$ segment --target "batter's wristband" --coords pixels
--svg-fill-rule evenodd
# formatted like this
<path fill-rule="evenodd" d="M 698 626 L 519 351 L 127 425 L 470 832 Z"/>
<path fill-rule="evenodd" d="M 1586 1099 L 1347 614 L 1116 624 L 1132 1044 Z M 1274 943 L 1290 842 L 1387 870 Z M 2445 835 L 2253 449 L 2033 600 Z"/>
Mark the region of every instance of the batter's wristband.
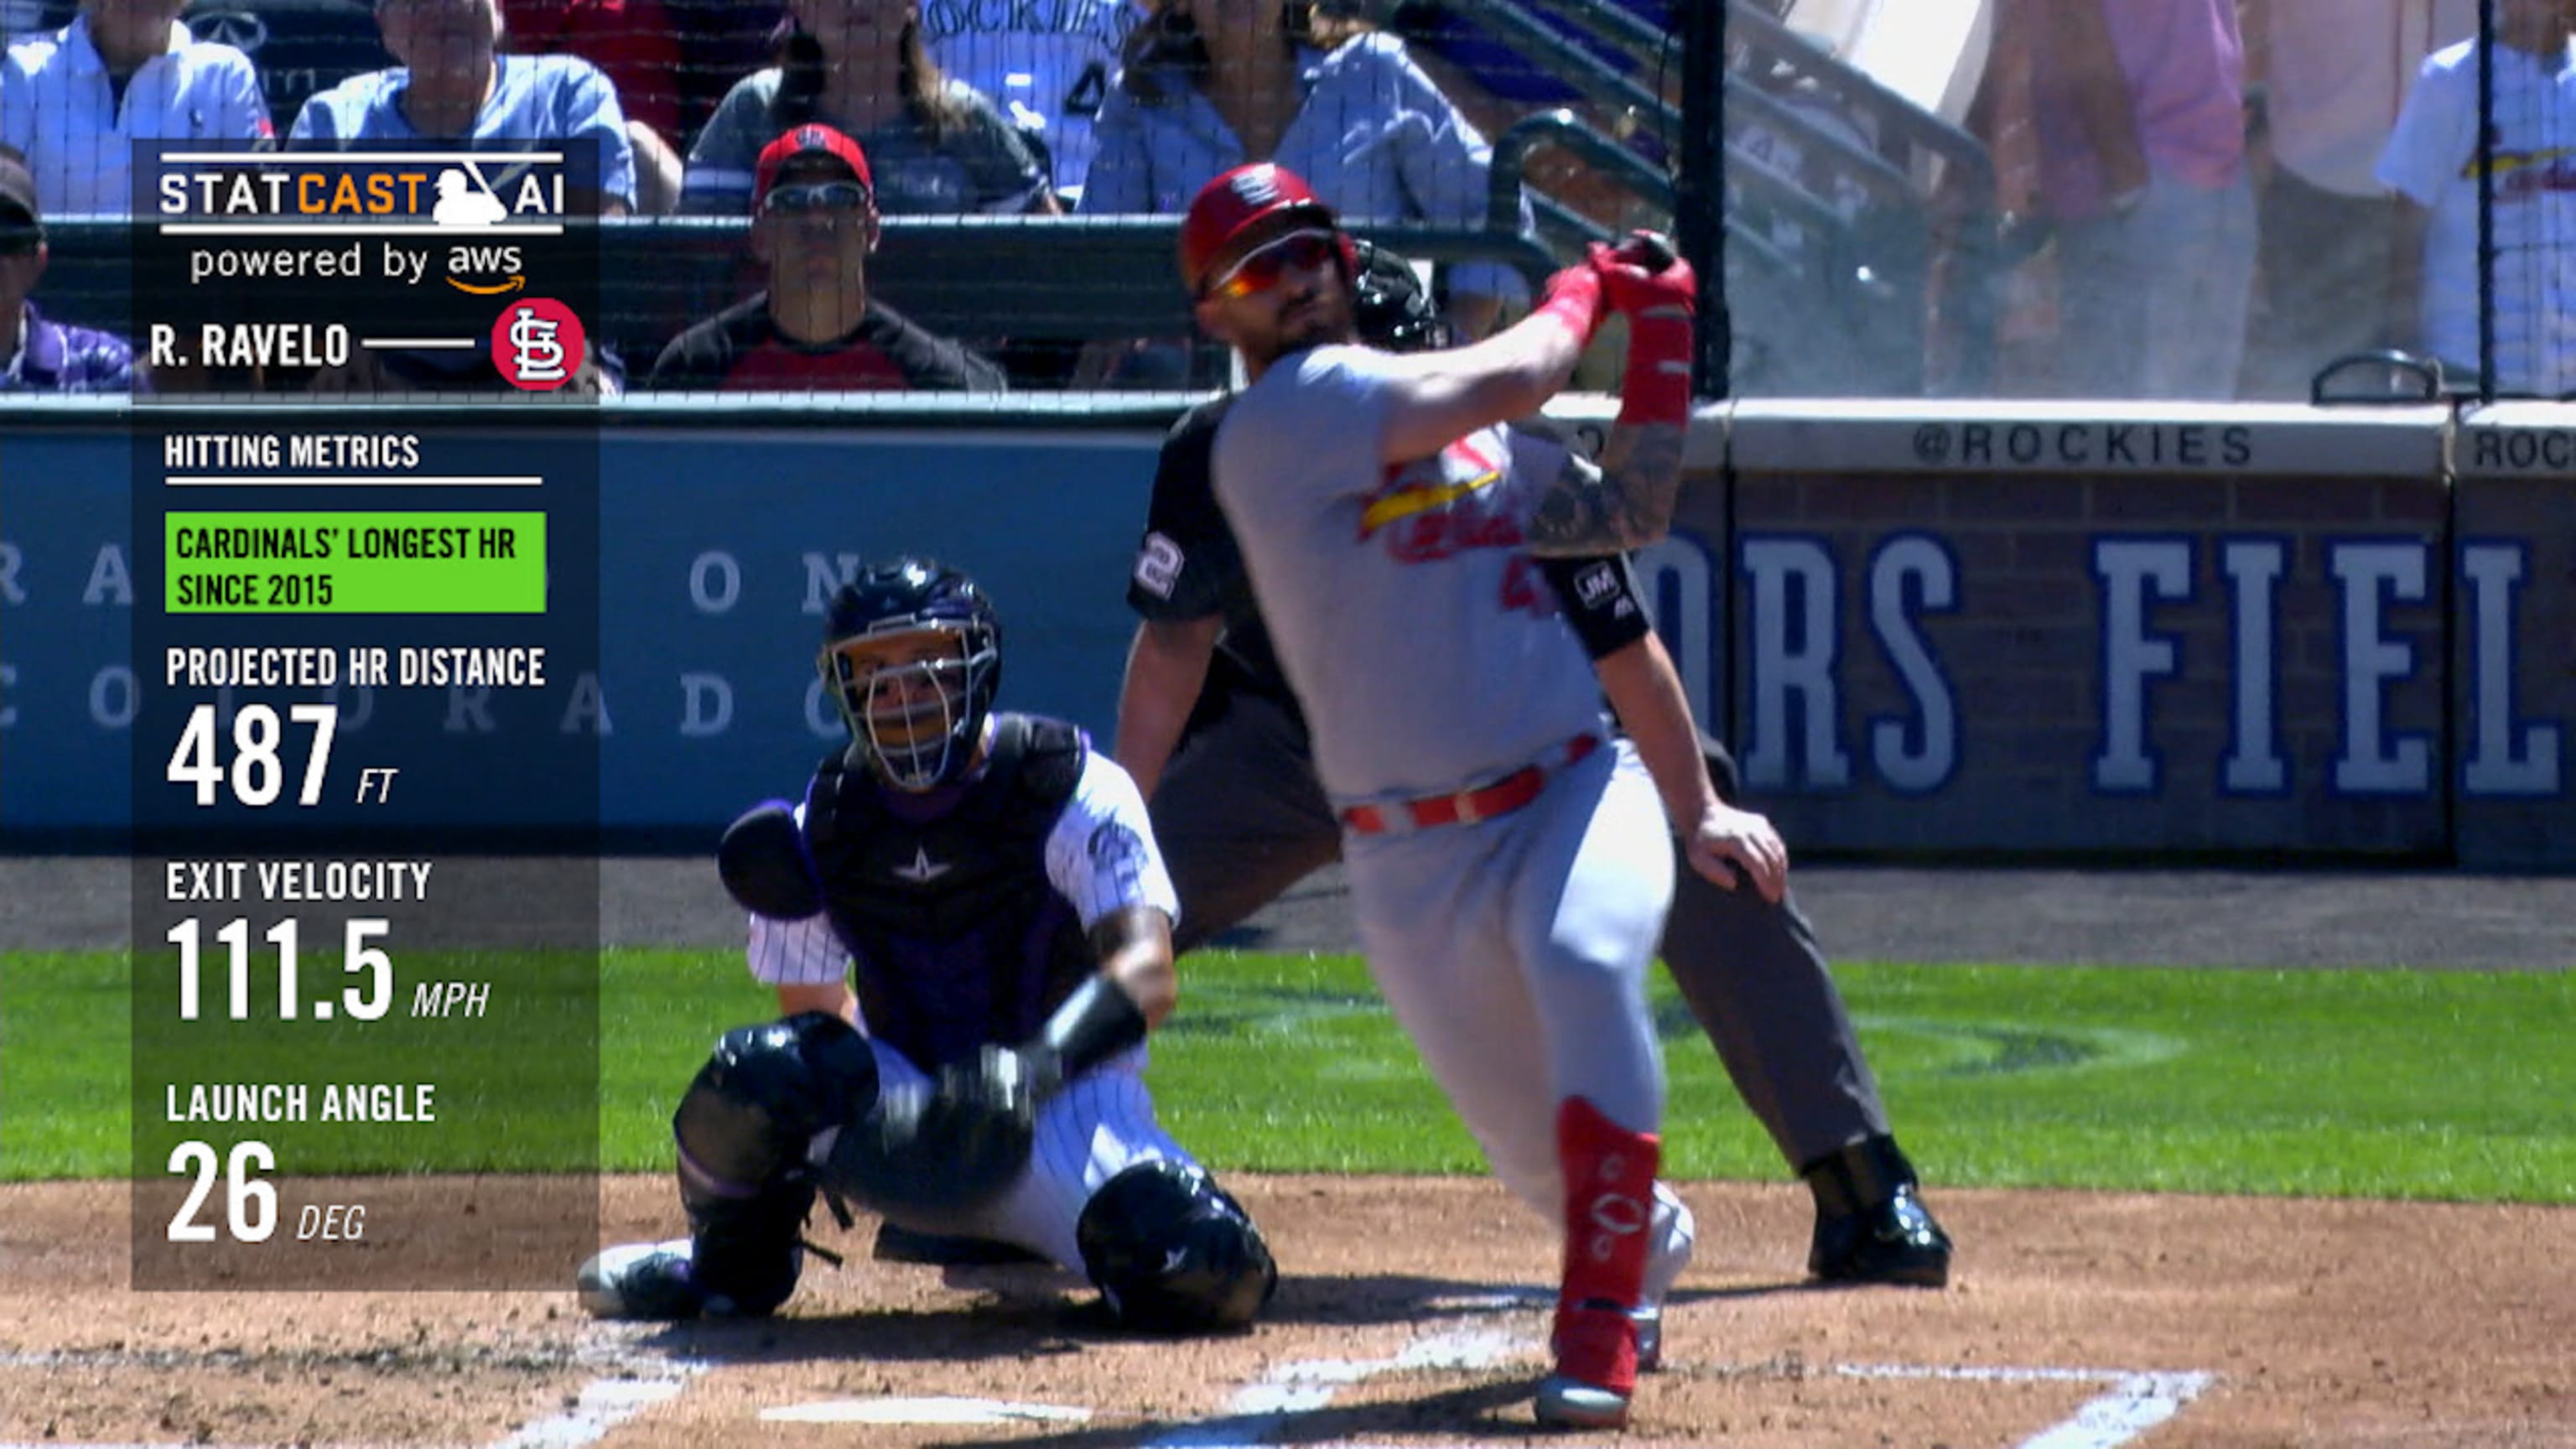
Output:
<path fill-rule="evenodd" d="M 1588 346 L 1607 314 L 1599 274 L 1587 265 L 1563 269 L 1550 278 L 1545 296 L 1533 314 L 1553 318 L 1569 328 L 1579 343 Z"/>
<path fill-rule="evenodd" d="M 1695 339 L 1692 320 L 1686 310 L 1658 308 L 1632 318 L 1621 396 L 1620 422 L 1635 424 L 1687 424 L 1691 397 L 1691 358 Z"/>

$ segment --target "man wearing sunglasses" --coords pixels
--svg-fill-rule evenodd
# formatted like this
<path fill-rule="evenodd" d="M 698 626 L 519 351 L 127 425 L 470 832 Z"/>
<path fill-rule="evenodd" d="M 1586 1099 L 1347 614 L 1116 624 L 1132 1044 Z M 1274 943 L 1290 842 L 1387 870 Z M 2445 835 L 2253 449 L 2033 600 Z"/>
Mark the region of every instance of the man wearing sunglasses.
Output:
<path fill-rule="evenodd" d="M 0 354 L 6 354 L 5 372 L 0 372 L 0 392 L 123 392 L 145 390 L 127 342 L 102 331 L 48 321 L 29 299 L 45 271 L 48 256 L 34 179 L 23 163 L 0 148 Z"/>
<path fill-rule="evenodd" d="M 1688 1219 L 1656 1181 L 1665 1082 L 1642 982 L 1674 890 L 1668 815 L 1690 866 L 1724 887 L 1783 898 L 1787 852 L 1765 819 L 1723 804 L 1711 782 L 1684 695 L 1661 648 L 1636 648 L 1596 668 L 1564 621 L 1535 555 L 1599 554 L 1651 544 L 1670 528 L 1688 422 L 1695 285 L 1688 268 L 1636 245 L 1559 272 L 1531 317 L 1476 345 L 1397 356 L 1357 345 L 1355 247 L 1300 177 L 1265 163 L 1221 174 L 1195 198 L 1181 229 L 1181 265 L 1201 326 L 1236 349 L 1251 380 L 1215 433 L 1212 479 L 1285 674 L 1308 723 L 1316 772 L 1338 821 L 1359 935 L 1380 990 L 1505 1185 L 1560 1228 L 1565 1254 L 1553 1330 L 1554 1372 L 1540 1384 L 1535 1413 L 1544 1427 L 1623 1425 L 1635 1387 L 1654 1265 L 1687 1254 Z M 1506 425 L 1534 416 L 1570 376 L 1608 304 L 1628 316 L 1631 336 L 1622 408 L 1597 469 L 1560 442 Z M 1626 732 L 1612 731 L 1600 708 L 1606 690 Z"/>
<path fill-rule="evenodd" d="M 999 391 L 1006 387 L 1002 369 L 954 341 L 935 336 L 884 305 L 868 292 L 865 266 L 881 235 L 868 162 L 857 141 L 829 126 L 807 123 L 782 134 L 759 154 L 755 174 L 751 247 L 768 274 L 765 291 L 680 333 L 659 357 L 647 384 L 655 389 L 836 391 L 885 389 Z"/>

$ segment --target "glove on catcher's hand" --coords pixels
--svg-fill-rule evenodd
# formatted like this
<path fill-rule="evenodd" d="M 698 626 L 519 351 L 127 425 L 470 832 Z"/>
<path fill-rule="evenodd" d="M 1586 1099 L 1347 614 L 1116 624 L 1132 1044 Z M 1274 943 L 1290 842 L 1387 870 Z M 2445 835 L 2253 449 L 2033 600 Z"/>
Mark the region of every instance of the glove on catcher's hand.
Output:
<path fill-rule="evenodd" d="M 975 1211 L 990 1205 L 1014 1184 L 1028 1165 L 1044 1070 L 1024 1052 L 987 1045 L 974 1061 L 944 1068 L 935 1092 L 886 1093 L 865 1119 L 843 1131 L 828 1158 L 826 1176 L 829 1186 L 877 1211 L 898 1216 L 945 1215 Z"/>

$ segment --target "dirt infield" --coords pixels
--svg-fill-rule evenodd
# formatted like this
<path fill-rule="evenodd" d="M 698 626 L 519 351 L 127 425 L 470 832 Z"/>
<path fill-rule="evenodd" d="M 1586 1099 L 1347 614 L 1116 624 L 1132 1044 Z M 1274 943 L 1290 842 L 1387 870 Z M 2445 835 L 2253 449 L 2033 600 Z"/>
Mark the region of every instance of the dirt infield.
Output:
<path fill-rule="evenodd" d="M 1041 1444 L 1069 1449 L 1270 1444 L 1457 1444 L 1529 1437 L 1554 1237 L 1485 1180 L 1230 1178 L 1272 1237 L 1289 1277 L 1271 1315 L 1249 1336 L 1187 1345 L 1121 1338 L 1065 1285 L 948 1283 L 937 1270 L 869 1262 L 866 1231 L 825 1240 L 852 1255 L 844 1269 L 813 1268 L 784 1318 L 660 1330 L 590 1323 L 566 1292 L 502 1294 L 161 1295 L 127 1290 L 126 1195 L 116 1184 L 0 1187 L 0 1447 L 217 1444 L 584 1446 Z M 1949 1190 L 1931 1192 L 1963 1255 L 1950 1290 L 1817 1291 L 1801 1284 L 1807 1198 L 1790 1184 L 1688 1184 L 1701 1248 L 1670 1313 L 1668 1371 L 1645 1386 L 1627 1443 L 1773 1449 L 1872 1446 L 2576 1449 L 2568 1344 L 2576 1341 L 2576 1210 Z M 2385 963 L 2561 971 L 2576 961 L 2576 879 L 1928 871 L 1810 870 L 1800 889 L 1837 954 L 1855 959 L 2160 961 L 2281 967 Z M 127 907 L 121 862 L 0 862 L 0 948 L 121 945 Z M 701 862 L 631 862 L 604 874 L 603 936 L 614 944 L 728 944 L 738 925 Z M 1329 875 L 1300 890 L 1237 937 L 1248 947 L 1346 949 L 1347 914 Z M 624 1178 L 603 1189 L 611 1240 L 666 1236 L 678 1227 L 668 1181 Z"/>
<path fill-rule="evenodd" d="M 863 1223 L 846 1268 L 816 1266 L 782 1319 L 668 1329 L 591 1324 L 564 1293 L 250 1296 L 126 1293 L 121 1192 L 95 1184 L 0 1188 L 0 1445 L 359 1443 L 576 1446 L 1040 1444 L 1068 1448 L 1275 1443 L 1449 1444 L 1525 1437 L 1546 1322 L 1533 1286 L 1552 1280 L 1551 1236 L 1484 1180 L 1248 1178 L 1234 1184 L 1273 1236 L 1289 1278 L 1265 1323 L 1239 1339 L 1177 1344 L 1118 1336 L 1077 1293 L 1042 1282 L 949 1286 L 940 1270 L 869 1262 Z M 1777 1449 L 1817 1446 L 2408 1446 L 2576 1446 L 2576 1393 L 2564 1371 L 2576 1328 L 2576 1210 L 1951 1191 L 1935 1202 L 1969 1248 L 1950 1290 L 1816 1290 L 1799 1283 L 1805 1195 L 1788 1186 L 1696 1185 L 1701 1249 L 1668 1317 L 1668 1370 L 1644 1387 L 1627 1443 Z M 676 1214 L 664 1181 L 624 1179 L 604 1191 L 612 1234 L 667 1233 Z M 957 1418 L 980 1399 L 988 1423 L 848 1423 L 847 1418 Z"/>

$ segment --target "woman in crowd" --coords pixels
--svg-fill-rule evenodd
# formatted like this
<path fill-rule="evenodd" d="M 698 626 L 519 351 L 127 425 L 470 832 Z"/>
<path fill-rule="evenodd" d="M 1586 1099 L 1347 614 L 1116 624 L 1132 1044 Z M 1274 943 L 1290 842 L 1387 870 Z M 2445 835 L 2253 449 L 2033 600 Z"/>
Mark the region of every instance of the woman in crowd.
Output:
<path fill-rule="evenodd" d="M 1491 146 L 1388 34 L 1363 32 L 1325 51 L 1315 44 L 1310 5 L 1279 0 L 1157 0 L 1151 18 L 1130 34 L 1119 75 L 1095 128 L 1099 146 L 1079 208 L 1086 214 L 1177 214 L 1209 179 L 1245 163 L 1273 160 L 1307 179 L 1319 196 L 1350 222 L 1413 223 L 1469 231 L 1484 224 Z M 1501 264 L 1466 264 L 1452 269 L 1448 320 L 1462 338 L 1489 332 L 1503 301 L 1525 293 L 1517 273 Z"/>
<path fill-rule="evenodd" d="M 785 131 L 809 121 L 830 125 L 856 139 L 873 165 L 876 205 L 881 215 L 1052 212 L 1058 210 L 1046 170 L 988 97 L 942 74 L 926 50 L 917 0 L 790 0 L 791 31 L 783 43 L 782 64 L 755 72 L 734 85 L 690 151 L 684 186 L 683 210 L 736 216 L 747 210 L 759 151 Z"/>

